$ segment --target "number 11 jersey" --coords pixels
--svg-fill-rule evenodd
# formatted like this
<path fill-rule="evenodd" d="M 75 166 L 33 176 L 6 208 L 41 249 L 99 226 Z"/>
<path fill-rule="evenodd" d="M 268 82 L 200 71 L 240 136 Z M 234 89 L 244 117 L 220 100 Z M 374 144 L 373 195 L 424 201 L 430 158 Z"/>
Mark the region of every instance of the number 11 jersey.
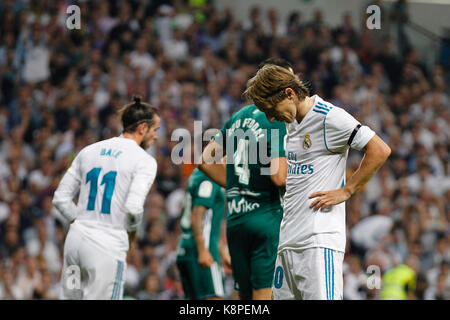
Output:
<path fill-rule="evenodd" d="M 157 165 L 156 160 L 138 145 L 134 140 L 121 137 L 115 137 L 89 145 L 81 150 L 72 163 L 53 197 L 70 201 L 79 193 L 77 205 L 72 206 L 70 215 L 77 217 L 74 225 L 79 232 L 94 245 L 118 260 L 124 260 L 128 249 L 127 220 L 130 212 L 136 215 L 142 215 L 145 199 L 156 175 Z"/>

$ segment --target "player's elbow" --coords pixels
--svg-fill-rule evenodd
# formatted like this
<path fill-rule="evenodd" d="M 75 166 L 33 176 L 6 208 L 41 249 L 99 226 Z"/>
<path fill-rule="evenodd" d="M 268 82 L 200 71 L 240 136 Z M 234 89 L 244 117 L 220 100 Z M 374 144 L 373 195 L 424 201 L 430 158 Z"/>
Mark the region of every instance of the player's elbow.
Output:
<path fill-rule="evenodd" d="M 72 205 L 69 198 L 69 200 L 62 198 L 58 196 L 54 196 L 52 200 L 52 204 L 57 210 L 61 215 L 69 221 L 73 221 L 76 217 L 76 208 L 72 202 Z"/>
<path fill-rule="evenodd" d="M 382 140 L 378 147 L 377 153 L 381 162 L 383 163 L 387 160 L 391 153 L 391 148 L 384 142 Z"/>
<path fill-rule="evenodd" d="M 286 185 L 287 173 L 287 163 L 286 158 L 282 157 L 278 158 L 272 159 L 270 166 L 271 175 L 270 177 L 272 182 L 278 187 L 282 187 Z"/>
<path fill-rule="evenodd" d="M 372 159 L 376 159 L 380 164 L 382 164 L 387 160 L 391 153 L 391 149 L 382 139 L 377 136 L 375 136 L 367 145 L 367 149 L 366 153 L 370 155 Z"/>
<path fill-rule="evenodd" d="M 62 209 L 62 207 L 65 201 L 62 199 L 61 199 L 59 195 L 55 192 L 54 196 L 52 200 L 52 204 L 57 210 L 61 211 Z"/>
<path fill-rule="evenodd" d="M 278 187 L 282 187 L 286 185 L 286 177 L 283 177 L 277 174 L 278 175 L 272 175 L 271 178 L 272 182 Z"/>
<path fill-rule="evenodd" d="M 391 154 L 392 151 L 390 147 L 389 147 L 386 143 L 383 151 L 384 161 L 386 161 Z"/>
<path fill-rule="evenodd" d="M 271 181 L 278 187 L 282 187 L 286 185 L 287 171 L 288 170 L 283 170 L 283 168 L 280 168 L 277 172 L 271 175 Z"/>
<path fill-rule="evenodd" d="M 127 201 L 125 204 L 125 209 L 127 213 L 128 211 L 128 215 L 137 215 L 143 211 L 143 207 L 140 206 L 136 204 L 132 203 L 132 201 Z"/>
<path fill-rule="evenodd" d="M 201 157 L 201 161 L 199 165 L 198 164 L 198 169 L 204 173 L 206 173 L 208 170 L 208 165 L 210 160 L 207 155 L 206 156 L 204 152 Z"/>

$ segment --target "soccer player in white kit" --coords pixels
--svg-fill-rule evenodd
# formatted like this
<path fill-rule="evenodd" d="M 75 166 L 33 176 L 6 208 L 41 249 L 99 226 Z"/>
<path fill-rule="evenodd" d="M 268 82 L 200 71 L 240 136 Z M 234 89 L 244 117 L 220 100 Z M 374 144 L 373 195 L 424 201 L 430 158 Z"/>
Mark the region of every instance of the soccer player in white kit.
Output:
<path fill-rule="evenodd" d="M 71 223 L 64 245 L 64 264 L 62 272 L 61 299 L 122 299 L 126 268 L 126 254 L 135 238 L 137 228 L 142 220 L 144 202 L 156 175 L 157 167 L 156 160 L 145 151 L 157 137 L 156 132 L 160 124 L 160 119 L 155 108 L 141 101 L 141 97 L 133 97 L 134 101 L 122 107 L 119 111 L 123 127 L 123 133 L 119 136 L 89 145 L 80 151 L 63 177 L 54 195 L 53 204 Z M 72 201 L 78 195 L 77 205 Z"/>
<path fill-rule="evenodd" d="M 287 122 L 287 140 L 286 149 L 288 167 L 284 205 L 284 215 L 281 223 L 278 253 L 274 275 L 273 292 L 273 299 L 332 300 L 343 298 L 343 276 L 342 269 L 346 240 L 345 217 L 345 201 L 370 179 L 386 160 L 391 150 L 369 127 L 362 125 L 353 117 L 343 109 L 333 105 L 316 95 L 309 97 L 308 90 L 296 75 L 278 66 L 268 65 L 258 71 L 256 75 L 248 81 L 245 94 L 270 119 Z M 358 170 L 346 182 L 346 162 L 350 146 L 365 153 Z"/>

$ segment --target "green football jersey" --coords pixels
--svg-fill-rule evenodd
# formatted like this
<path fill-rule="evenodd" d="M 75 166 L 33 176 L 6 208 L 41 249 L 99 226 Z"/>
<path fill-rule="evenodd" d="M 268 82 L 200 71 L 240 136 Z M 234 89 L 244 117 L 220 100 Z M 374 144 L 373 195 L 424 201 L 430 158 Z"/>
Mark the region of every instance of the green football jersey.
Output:
<path fill-rule="evenodd" d="M 234 113 L 214 139 L 223 146 L 227 156 L 227 185 L 226 189 L 227 207 L 227 221 L 228 225 L 232 224 L 249 213 L 258 212 L 265 212 L 275 210 L 282 210 L 281 199 L 281 190 L 270 180 L 270 160 L 279 157 L 285 157 L 285 147 L 286 127 L 284 123 L 276 121 L 271 123 L 263 112 L 259 111 L 255 105 L 248 105 Z"/>
<path fill-rule="evenodd" d="M 203 221 L 203 233 L 205 245 L 210 251 L 215 261 L 220 261 L 219 250 L 219 241 L 221 222 L 224 216 L 225 208 L 225 198 L 221 187 L 208 178 L 205 174 L 196 168 L 189 178 L 184 200 L 182 213 L 180 221 L 182 232 L 178 248 L 178 259 L 192 259 L 196 261 L 198 258 L 198 254 L 196 245 L 191 226 L 191 217 L 194 206 L 203 206 L 207 208 Z"/>

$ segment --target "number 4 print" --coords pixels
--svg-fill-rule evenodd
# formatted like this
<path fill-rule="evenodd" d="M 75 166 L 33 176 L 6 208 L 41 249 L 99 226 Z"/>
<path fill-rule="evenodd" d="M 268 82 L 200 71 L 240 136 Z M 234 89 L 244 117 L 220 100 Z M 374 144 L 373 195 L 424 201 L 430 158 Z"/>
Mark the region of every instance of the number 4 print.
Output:
<path fill-rule="evenodd" d="M 110 214 L 111 208 L 111 203 L 114 190 L 115 186 L 115 182 L 117 173 L 116 171 L 110 171 L 104 175 L 102 180 L 101 185 L 105 185 L 102 202 L 101 211 L 99 211 L 103 214 Z M 90 183 L 90 189 L 87 210 L 91 211 L 95 210 L 95 201 L 97 196 L 98 188 L 98 182 L 101 168 L 94 168 L 88 172 L 86 178 L 86 183 Z"/>
<path fill-rule="evenodd" d="M 234 165 L 235 173 L 239 178 L 239 182 L 243 184 L 248 185 L 249 184 L 250 174 L 248 159 L 249 159 L 249 140 L 239 140 L 237 146 L 236 151 L 234 154 Z"/>

